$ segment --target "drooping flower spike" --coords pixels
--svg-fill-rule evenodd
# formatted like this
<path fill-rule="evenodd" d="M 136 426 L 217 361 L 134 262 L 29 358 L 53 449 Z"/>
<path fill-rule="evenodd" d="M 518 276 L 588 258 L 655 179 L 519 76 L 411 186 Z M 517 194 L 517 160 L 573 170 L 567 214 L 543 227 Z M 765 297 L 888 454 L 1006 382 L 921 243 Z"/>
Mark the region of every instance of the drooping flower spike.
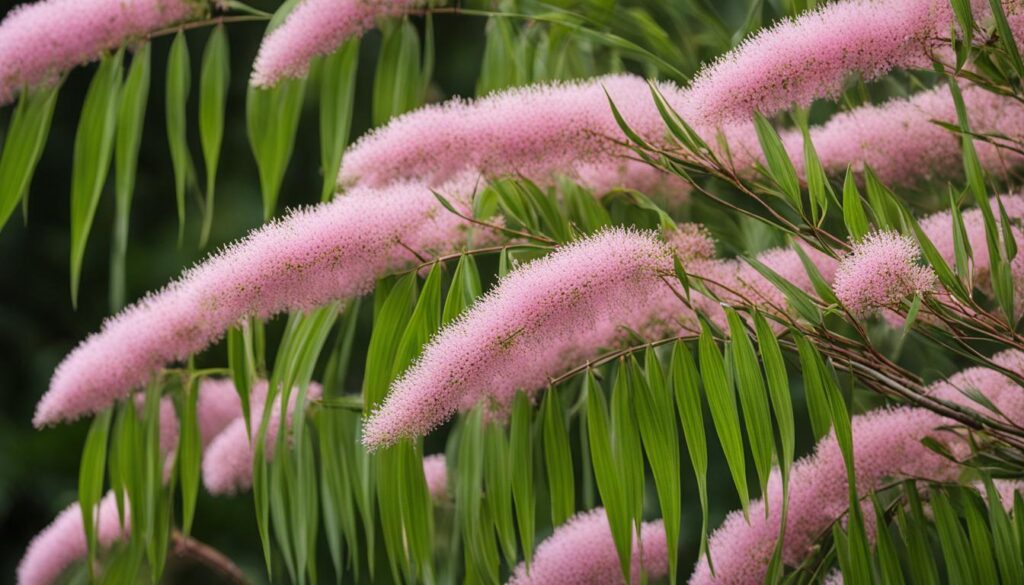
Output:
<path fill-rule="evenodd" d="M 236 417 L 211 441 L 204 453 L 202 465 L 202 474 L 205 487 L 211 494 L 231 494 L 249 489 L 252 482 L 253 451 L 251 446 L 258 433 L 264 411 L 268 386 L 266 381 L 261 381 L 253 385 L 251 396 L 251 412 L 252 436 L 247 431 L 246 422 L 242 416 Z M 281 424 L 281 401 L 283 397 L 280 393 L 275 399 L 265 433 L 265 454 L 268 461 L 273 457 Z M 322 393 L 322 386 L 312 383 L 307 388 L 306 401 L 318 399 Z M 298 394 L 297 389 L 290 393 L 286 424 L 290 424 Z"/>
<path fill-rule="evenodd" d="M 922 408 L 896 407 L 882 409 L 852 418 L 852 431 L 857 488 L 862 495 L 883 487 L 889 479 L 905 477 L 944 481 L 955 481 L 960 471 L 957 465 L 923 445 L 920 440 L 929 437 L 945 445 L 958 457 L 969 455 L 970 447 L 955 435 L 941 429 L 952 421 Z M 809 555 L 820 534 L 846 513 L 849 503 L 845 464 L 833 433 L 819 443 L 813 454 L 795 463 L 791 470 L 789 507 L 782 558 L 787 565 L 796 566 Z M 717 584 L 750 585 L 762 583 L 778 537 L 781 520 L 782 489 L 780 476 L 776 471 L 768 484 L 768 516 L 763 501 L 752 503 L 748 520 L 739 512 L 732 513 L 711 537 L 709 549 L 716 571 L 713 578 L 704 558 L 690 578 L 691 585 Z M 929 387 L 929 393 L 971 408 L 979 407 L 961 392 L 967 388 L 977 389 L 994 402 L 1012 421 L 1024 418 L 1024 405 L 1019 386 L 1001 373 L 980 368 L 971 368 Z M 1018 374 L 1024 374 L 1024 353 L 1009 350 L 994 357 L 995 362 Z"/>
<path fill-rule="evenodd" d="M 42 0 L 34 3 L 15 6 L 0 23 L 0 106 L 11 102 L 21 90 L 55 83 L 66 72 L 75 67 L 100 59 L 104 53 L 143 39 L 151 33 L 200 14 L 208 8 L 208 2 L 197 0 Z"/>
<path fill-rule="evenodd" d="M 571 175 L 577 166 L 616 162 L 630 151 L 614 142 L 624 138 L 621 129 L 613 118 L 608 99 L 614 100 L 624 118 L 638 134 L 651 141 L 660 142 L 666 128 L 654 104 L 648 83 L 640 77 L 629 75 L 610 75 L 582 81 L 545 84 L 507 90 L 473 101 L 454 99 L 441 105 L 431 105 L 398 117 L 385 126 L 363 137 L 347 152 L 339 177 L 339 185 L 355 183 L 377 185 L 415 177 L 434 183 L 442 182 L 468 169 L 474 169 L 489 177 L 521 175 L 539 182 L 553 174 Z M 671 86 L 665 85 L 665 92 L 675 91 Z"/>
<path fill-rule="evenodd" d="M 428 491 L 432 499 L 436 502 L 446 501 L 448 498 L 448 483 L 447 462 L 445 454 L 436 454 L 423 457 L 423 469 Z"/>
<path fill-rule="evenodd" d="M 945 0 L 844 0 L 830 3 L 763 30 L 701 71 L 691 84 L 684 102 L 684 110 L 702 125 L 713 127 L 748 122 L 756 111 L 769 116 L 794 106 L 809 106 L 815 99 L 837 97 L 852 74 L 867 80 L 875 79 L 895 69 L 929 69 L 937 51 L 948 51 L 948 38 L 956 21 L 950 3 Z M 974 0 L 974 11 L 980 16 L 987 7 L 987 2 Z"/>
<path fill-rule="evenodd" d="M 75 563 L 85 558 L 87 553 L 87 545 L 80 505 L 75 502 L 62 511 L 47 527 L 34 537 L 30 543 L 17 568 L 17 585 L 53 585 L 65 570 Z M 127 535 L 129 529 L 127 516 L 122 527 L 114 493 L 108 493 L 97 505 L 94 515 L 97 519 L 97 542 L 100 547 L 107 548 Z"/>
<path fill-rule="evenodd" d="M 266 225 L 192 269 L 164 290 L 149 296 L 105 322 L 101 331 L 85 340 L 58 366 L 49 390 L 38 405 L 34 423 L 39 426 L 72 419 L 101 410 L 147 382 L 165 366 L 188 357 L 221 338 L 226 330 L 247 316 L 266 318 L 282 311 L 308 309 L 335 300 L 351 298 L 371 291 L 378 278 L 419 262 L 417 255 L 430 258 L 459 250 L 473 233 L 474 245 L 483 245 L 496 235 L 487 230 L 471 230 L 467 222 L 443 208 L 430 190 L 420 184 L 398 183 L 383 189 L 359 188 L 324 205 L 297 211 L 281 221 Z M 469 215 L 468 201 L 476 186 L 476 178 L 468 177 L 442 187 L 450 202 Z"/>
<path fill-rule="evenodd" d="M 346 40 L 360 36 L 374 27 L 377 18 L 401 16 L 428 3 L 424 0 L 305 0 L 296 6 L 281 25 L 274 30 L 263 40 L 256 58 L 250 84 L 259 87 L 271 87 L 283 79 L 305 76 L 311 62 L 317 56 L 328 55 L 340 47 Z"/>
<path fill-rule="evenodd" d="M 545 386 L 550 377 L 590 357 L 601 348 L 613 346 L 633 331 L 643 335 L 680 329 L 678 313 L 652 311 L 660 299 L 671 297 L 671 290 L 663 276 L 672 275 L 671 250 L 652 233 L 629 231 L 617 227 L 565 246 L 508 274 L 498 285 L 478 301 L 463 316 L 440 332 L 423 350 L 421 358 L 394 384 L 383 405 L 373 414 L 364 427 L 363 443 L 372 449 L 391 444 L 401 438 L 424 435 L 461 409 L 469 409 L 485 397 L 498 408 L 508 404 L 519 389 L 534 391 Z"/>
<path fill-rule="evenodd" d="M 598 508 L 587 512 L 581 512 L 556 529 L 552 535 L 539 545 L 528 572 L 524 563 L 519 565 L 506 585 L 621 585 L 625 583 L 619 559 L 604 508 Z M 668 551 L 662 520 L 642 523 L 639 535 L 634 535 L 631 574 L 631 583 L 641 583 L 641 572 L 652 580 L 662 579 L 669 572 Z"/>

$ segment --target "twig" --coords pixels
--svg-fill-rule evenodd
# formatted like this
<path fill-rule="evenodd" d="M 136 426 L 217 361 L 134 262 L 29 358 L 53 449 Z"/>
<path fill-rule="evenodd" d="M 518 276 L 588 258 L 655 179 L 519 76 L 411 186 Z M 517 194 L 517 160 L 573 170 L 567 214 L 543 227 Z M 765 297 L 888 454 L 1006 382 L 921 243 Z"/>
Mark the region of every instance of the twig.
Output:
<path fill-rule="evenodd" d="M 175 528 L 171 535 L 171 549 L 170 553 L 173 557 L 201 565 L 220 577 L 222 582 L 234 585 L 251 585 L 249 580 L 237 565 L 221 552 L 209 545 L 185 535 Z"/>

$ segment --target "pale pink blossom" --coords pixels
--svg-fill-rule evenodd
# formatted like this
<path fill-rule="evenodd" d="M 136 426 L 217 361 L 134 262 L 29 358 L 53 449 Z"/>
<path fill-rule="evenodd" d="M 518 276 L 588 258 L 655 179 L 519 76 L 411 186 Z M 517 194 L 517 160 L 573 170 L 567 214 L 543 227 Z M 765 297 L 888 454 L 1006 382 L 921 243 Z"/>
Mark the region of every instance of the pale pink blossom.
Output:
<path fill-rule="evenodd" d="M 448 500 L 448 483 L 447 462 L 444 454 L 436 454 L 423 457 L 423 469 L 428 491 L 432 499 L 437 502 L 442 502 Z"/>
<path fill-rule="evenodd" d="M 247 430 L 246 422 L 242 416 L 235 419 L 210 442 L 203 455 L 202 468 L 203 484 L 211 494 L 232 494 L 250 489 L 252 482 L 252 471 L 253 459 L 252 442 L 258 435 L 266 403 L 267 381 L 261 381 L 253 385 L 251 396 L 251 436 Z M 269 417 L 265 433 L 265 456 L 269 462 L 273 457 L 281 424 L 281 406 L 282 394 L 278 393 Z M 286 424 L 290 424 L 299 391 L 298 387 L 290 392 Z M 322 390 L 319 384 L 312 383 L 307 387 L 306 402 L 320 398 Z"/>
<path fill-rule="evenodd" d="M 688 88 L 684 110 L 701 125 L 713 127 L 749 121 L 755 112 L 770 115 L 796 106 L 809 106 L 815 99 L 839 96 L 851 74 L 867 80 L 877 79 L 894 69 L 929 69 L 937 52 L 948 52 L 948 37 L 955 21 L 950 4 L 944 0 L 844 0 L 829 3 L 791 20 L 785 20 L 761 31 L 701 71 Z M 985 3 L 976 1 L 979 10 Z"/>
<path fill-rule="evenodd" d="M 358 188 L 326 204 L 294 212 L 284 219 L 268 224 L 192 269 L 162 291 L 152 294 L 105 322 L 100 332 L 89 337 L 64 360 L 52 378 L 50 389 L 38 405 L 34 421 L 37 426 L 68 420 L 101 410 L 147 382 L 164 367 L 200 351 L 220 339 L 226 330 L 248 316 L 267 318 L 282 311 L 310 309 L 334 300 L 345 300 L 370 292 L 379 278 L 420 262 L 417 255 L 430 258 L 460 250 L 472 236 L 474 245 L 485 244 L 494 233 L 471 229 L 467 222 L 445 209 L 426 186 L 401 182 L 382 189 Z M 468 177 L 439 188 L 455 206 L 470 214 L 469 201 L 476 185 L 476 178 Z"/>
<path fill-rule="evenodd" d="M 0 21 L 0 105 L 11 102 L 22 89 L 53 84 L 68 70 L 101 58 L 104 53 L 143 39 L 151 33 L 202 13 L 206 3 L 195 0 L 42 0 L 34 3 L 17 5 Z"/>
<path fill-rule="evenodd" d="M 197 420 L 203 446 L 207 445 L 232 422 L 242 414 L 241 402 L 233 381 L 226 378 L 204 378 L 200 383 L 197 401 Z"/>
<path fill-rule="evenodd" d="M 953 422 L 924 408 L 891 407 L 852 417 L 852 431 L 857 489 L 862 495 L 882 487 L 891 479 L 920 478 L 938 481 L 956 481 L 960 472 L 958 466 L 923 445 L 920 440 L 930 437 L 945 445 L 958 457 L 969 455 L 970 447 L 956 435 L 942 429 Z M 819 443 L 813 454 L 796 462 L 791 470 L 789 510 L 782 559 L 787 565 L 796 566 L 811 553 L 820 536 L 849 509 L 849 497 L 844 460 L 833 433 Z M 763 500 L 751 504 L 749 521 L 738 511 L 731 514 L 711 537 L 710 549 L 716 576 L 711 575 L 706 560 L 702 560 L 691 577 L 690 584 L 751 585 L 762 583 L 775 546 L 781 521 L 781 478 L 776 470 L 768 484 L 768 516 Z M 959 390 L 968 387 L 975 388 L 997 404 L 1010 420 L 1021 420 L 1024 416 L 1024 398 L 1013 380 L 993 370 L 972 367 L 929 387 L 929 394 L 972 408 L 979 406 Z M 993 361 L 1019 375 L 1024 375 L 1024 352 L 1007 351 L 993 356 Z"/>
<path fill-rule="evenodd" d="M 465 410 L 486 399 L 491 408 L 502 410 L 520 389 L 531 393 L 545 386 L 550 378 L 627 338 L 630 330 L 643 334 L 680 328 L 677 315 L 652 313 L 650 304 L 671 291 L 663 276 L 672 276 L 671 254 L 667 246 L 650 233 L 611 229 L 565 246 L 508 274 L 495 288 L 479 300 L 463 316 L 436 335 L 425 348 L 419 360 L 396 381 L 384 403 L 372 415 L 364 427 L 363 443 L 374 449 L 403 438 L 425 434 L 459 410 Z"/>
<path fill-rule="evenodd" d="M 839 300 L 855 315 L 865 315 L 884 309 L 893 309 L 905 298 L 933 291 L 937 277 L 930 268 L 918 264 L 921 251 L 914 240 L 897 232 L 881 231 L 872 232 L 854 244 L 850 253 L 844 256 L 836 272 L 834 291 Z"/>
<path fill-rule="evenodd" d="M 65 509 L 44 529 L 31 541 L 17 568 L 17 585 L 50 585 L 56 582 L 63 572 L 76 562 L 86 558 L 87 546 L 81 509 L 77 501 Z M 114 494 L 109 492 L 97 505 L 95 515 L 97 519 L 97 544 L 105 549 L 125 536 L 128 529 L 126 517 L 125 527 L 122 527 Z"/>
<path fill-rule="evenodd" d="M 577 515 L 555 529 L 554 533 L 540 544 L 534 555 L 528 572 L 524 563 L 518 566 L 506 585 L 619 585 L 625 583 L 619 558 L 604 509 L 598 508 Z M 641 572 L 652 580 L 658 580 L 667 575 L 669 568 L 667 543 L 662 520 L 642 523 L 639 535 L 634 534 L 631 562 L 631 582 L 641 583 Z"/>
<path fill-rule="evenodd" d="M 343 185 L 357 183 L 378 185 L 397 180 L 415 178 L 432 183 L 443 182 L 471 168 L 488 177 L 521 175 L 542 183 L 552 174 L 573 175 L 574 169 L 582 167 L 585 176 L 591 176 L 597 185 L 612 186 L 607 167 L 596 174 L 593 165 L 618 164 L 631 151 L 615 142 L 626 139 L 614 118 L 608 101 L 610 97 L 635 132 L 653 142 L 661 142 L 666 130 L 654 103 L 648 83 L 642 78 L 629 75 L 611 75 L 582 81 L 541 84 L 499 92 L 474 101 L 455 99 L 441 105 L 431 105 L 398 117 L 385 126 L 361 138 L 347 153 L 338 180 Z M 679 91 L 666 84 L 663 91 Z"/>
<path fill-rule="evenodd" d="M 347 40 L 360 36 L 375 26 L 377 18 L 401 16 L 427 3 L 423 0 L 304 0 L 295 7 L 282 24 L 264 38 L 255 61 L 250 84 L 259 87 L 270 87 L 285 78 L 303 77 L 307 72 L 311 61 L 318 56 L 331 54 Z"/>

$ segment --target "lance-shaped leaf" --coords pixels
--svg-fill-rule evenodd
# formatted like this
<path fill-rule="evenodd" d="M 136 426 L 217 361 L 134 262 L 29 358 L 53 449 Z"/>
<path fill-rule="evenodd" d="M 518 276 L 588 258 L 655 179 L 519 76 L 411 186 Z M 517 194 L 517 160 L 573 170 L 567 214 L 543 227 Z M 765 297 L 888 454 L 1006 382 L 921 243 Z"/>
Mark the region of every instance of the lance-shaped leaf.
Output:
<path fill-rule="evenodd" d="M 183 389 L 185 393 L 181 401 L 180 416 L 180 435 L 178 453 L 178 464 L 181 487 L 182 505 L 182 531 L 187 537 L 190 533 L 196 506 L 196 501 L 199 487 L 202 450 L 202 441 L 198 423 L 197 408 L 199 389 L 197 381 L 194 376 L 190 375 L 190 379 Z"/>
<path fill-rule="evenodd" d="M 372 118 L 375 126 L 382 125 L 391 118 L 414 108 L 422 103 L 424 92 L 420 60 L 420 39 L 415 27 L 409 20 L 404 20 L 392 28 L 385 30 L 383 43 L 375 71 L 372 110 Z"/>
<path fill-rule="evenodd" d="M 111 162 L 116 124 L 122 72 L 123 50 L 103 59 L 90 84 L 81 113 L 75 139 L 71 183 L 71 265 L 70 270 L 72 303 L 76 305 L 82 264 L 89 235 Z"/>
<path fill-rule="evenodd" d="M 525 393 L 519 392 L 513 402 L 510 429 L 510 458 L 509 463 L 511 471 L 512 493 L 515 506 L 516 518 L 525 563 L 528 568 L 532 560 L 536 510 L 536 498 L 534 490 L 532 425 L 532 411 L 529 399 Z"/>
<path fill-rule="evenodd" d="M 870 229 L 859 191 L 851 168 L 848 167 L 843 187 L 843 214 L 844 222 L 849 233 L 851 240 L 858 240 L 868 233 Z"/>
<path fill-rule="evenodd" d="M 699 339 L 699 357 L 701 376 L 713 422 L 723 450 L 734 483 L 741 501 L 744 515 L 748 515 L 749 502 L 743 441 L 741 434 L 739 415 L 733 383 L 727 374 L 723 358 L 713 338 L 708 324 L 702 321 L 702 329 Z"/>
<path fill-rule="evenodd" d="M 43 150 L 51 123 L 53 112 L 60 86 L 58 84 L 50 88 L 23 93 L 13 113 L 0 159 L 0 230 L 4 226 L 18 204 L 27 194 L 35 169 Z"/>
<path fill-rule="evenodd" d="M 230 54 L 227 35 L 224 25 L 220 23 L 212 32 L 204 49 L 200 78 L 199 124 L 200 138 L 206 172 L 206 184 L 205 207 L 199 246 L 204 247 L 208 239 L 213 219 L 216 181 L 224 129 L 224 122 L 230 78 Z"/>
<path fill-rule="evenodd" d="M 562 524 L 575 513 L 575 489 L 571 449 L 566 424 L 563 404 L 554 388 L 549 388 L 544 394 L 541 409 L 545 465 L 551 502 L 552 523 L 556 526 Z"/>
<path fill-rule="evenodd" d="M 183 31 L 179 31 L 172 43 L 168 59 L 166 78 L 166 128 L 174 175 L 175 196 L 179 227 L 178 233 L 179 245 L 183 239 L 185 220 L 185 198 L 189 168 L 191 163 L 187 140 L 187 103 L 190 92 L 191 78 L 191 69 L 189 53 L 186 38 Z"/>
<path fill-rule="evenodd" d="M 151 79 L 151 54 L 150 43 L 145 43 L 134 55 L 121 94 L 115 142 L 115 215 L 111 246 L 110 279 L 110 305 L 112 312 L 121 309 L 126 301 L 126 257 L 128 242 L 130 212 L 134 191 L 139 151 Z"/>
<path fill-rule="evenodd" d="M 250 145 L 257 163 L 263 201 L 264 219 L 270 218 L 275 212 L 282 181 L 293 152 L 306 85 L 306 79 L 288 79 L 270 89 L 248 88 L 246 107 L 247 128 Z"/>
<path fill-rule="evenodd" d="M 359 57 L 360 39 L 353 39 L 346 42 L 342 47 L 322 61 L 319 113 L 320 147 L 321 163 L 324 178 L 321 196 L 322 201 L 329 200 L 336 188 L 336 180 L 344 151 L 348 142 L 353 114 L 354 94 Z"/>
<path fill-rule="evenodd" d="M 707 476 L 708 465 L 707 442 L 704 427 L 703 408 L 700 396 L 700 380 L 698 371 L 690 352 L 682 341 L 677 341 L 673 348 L 671 367 L 671 380 L 679 416 L 688 451 L 695 474 L 702 513 L 702 525 L 700 551 L 701 557 L 707 553 L 708 527 L 708 509 Z"/>
<path fill-rule="evenodd" d="M 756 469 L 760 482 L 761 493 L 765 493 L 769 476 L 774 448 L 774 439 L 767 393 L 759 364 L 745 325 L 733 308 L 726 307 L 726 313 L 732 342 L 733 358 L 733 365 L 736 371 L 736 380 L 746 428 Z"/>
<path fill-rule="evenodd" d="M 79 473 L 79 503 L 86 535 L 88 564 L 91 577 L 93 563 L 95 562 L 97 542 L 95 511 L 102 494 L 106 465 L 108 440 L 113 412 L 108 408 L 95 418 L 90 427 L 83 450 Z"/>
<path fill-rule="evenodd" d="M 800 184 L 794 166 L 787 153 L 778 134 L 767 119 L 758 112 L 754 118 L 755 129 L 768 166 L 769 177 L 774 181 L 790 204 L 796 211 L 801 211 L 802 207 Z"/>

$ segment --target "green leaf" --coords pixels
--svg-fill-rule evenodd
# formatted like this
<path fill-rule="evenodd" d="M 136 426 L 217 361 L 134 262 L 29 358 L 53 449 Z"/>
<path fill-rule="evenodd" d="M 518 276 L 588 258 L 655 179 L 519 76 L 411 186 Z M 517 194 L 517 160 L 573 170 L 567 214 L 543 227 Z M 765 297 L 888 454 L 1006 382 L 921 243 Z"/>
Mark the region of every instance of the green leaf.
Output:
<path fill-rule="evenodd" d="M 247 330 L 236 327 L 232 327 L 227 334 L 228 363 L 233 383 L 240 400 L 241 409 L 249 437 L 252 434 L 250 396 L 254 376 L 253 372 L 254 366 L 251 362 L 250 353 L 247 349 L 251 346 Z"/>
<path fill-rule="evenodd" d="M 403 332 L 415 308 L 417 278 L 415 273 L 409 273 L 401 278 L 387 296 L 375 320 L 367 351 L 366 366 L 362 392 L 365 406 L 365 412 L 371 412 L 386 396 L 393 374 L 393 366 L 401 338 L 399 332 Z"/>
<path fill-rule="evenodd" d="M 52 116 L 60 86 L 59 82 L 50 88 L 27 92 L 23 92 L 14 111 L 9 125 L 3 150 L 0 154 L 0 230 L 4 226 L 18 204 L 27 194 L 37 164 L 42 153 L 51 124 Z"/>
<path fill-rule="evenodd" d="M 708 505 L 707 482 L 708 460 L 707 447 L 699 385 L 700 380 L 697 368 L 689 351 L 683 341 L 676 341 L 673 347 L 671 367 L 671 379 L 683 433 L 696 478 L 702 512 L 702 523 L 700 557 L 708 553 Z M 712 562 L 708 555 L 709 564 Z"/>
<path fill-rule="evenodd" d="M 134 55 L 121 94 L 115 141 L 115 216 L 111 247 L 110 306 L 112 312 L 122 309 L 126 301 L 126 257 L 128 242 L 130 213 L 136 178 L 138 158 L 150 86 L 151 72 L 151 49 L 149 43 L 145 43 Z"/>
<path fill-rule="evenodd" d="M 515 31 L 509 19 L 499 16 L 492 16 L 488 18 L 485 30 L 486 37 L 480 72 L 476 86 L 476 96 L 483 96 L 492 92 L 516 85 L 519 74 L 518 67 L 515 57 L 514 37 Z"/>
<path fill-rule="evenodd" d="M 187 139 L 187 118 L 186 113 L 191 81 L 190 61 L 186 38 L 183 31 L 178 31 L 171 46 L 168 61 L 166 77 L 166 128 L 174 173 L 175 193 L 179 227 L 178 235 L 179 245 L 183 239 L 185 220 L 185 198 L 190 160 Z"/>
<path fill-rule="evenodd" d="M 942 490 L 932 490 L 931 495 L 931 505 L 935 520 L 935 526 L 942 552 L 942 557 L 945 561 L 950 580 L 962 583 L 980 583 L 973 571 L 973 565 L 968 552 L 970 548 L 963 530 L 948 498 Z"/>
<path fill-rule="evenodd" d="M 895 585 L 903 585 L 905 581 L 899 562 L 899 557 L 889 529 L 889 523 L 882 505 L 875 494 L 871 499 L 875 513 L 876 539 L 876 554 L 878 561 L 879 572 L 884 583 Z"/>
<path fill-rule="evenodd" d="M 199 487 L 202 450 L 202 442 L 197 415 L 197 408 L 199 389 L 196 379 L 192 378 L 184 389 L 185 394 L 180 413 L 180 436 L 178 452 L 178 465 L 182 494 L 182 531 L 187 537 L 190 533 L 196 506 L 196 500 Z"/>
<path fill-rule="evenodd" d="M 1024 60 L 1021 56 L 1017 43 L 1007 19 L 1003 4 L 1000 0 L 988 0 L 996 26 L 999 38 L 1000 45 L 1005 52 L 1009 59 L 1014 72 L 1018 79 L 1024 79 Z"/>
<path fill-rule="evenodd" d="M 863 206 L 859 190 L 851 168 L 848 167 L 843 188 L 843 212 L 844 222 L 852 240 L 858 240 L 868 233 L 870 228 Z"/>
<path fill-rule="evenodd" d="M 774 449 L 773 431 L 766 388 L 752 342 L 747 333 L 745 325 L 738 314 L 731 307 L 725 307 L 731 338 L 738 391 L 748 438 L 760 482 L 761 493 L 766 493 Z"/>
<path fill-rule="evenodd" d="M 460 257 L 453 275 L 451 284 L 445 302 L 442 317 L 442 324 L 449 323 L 459 316 L 478 297 L 482 294 L 480 277 L 476 262 L 472 255 L 467 254 Z"/>
<path fill-rule="evenodd" d="M 746 261 L 777 288 L 781 291 L 789 304 L 799 315 L 812 324 L 819 324 L 822 319 L 821 313 L 811 297 L 805 292 L 791 283 L 755 257 L 745 257 Z"/>
<path fill-rule="evenodd" d="M 594 472 L 601 498 L 605 508 L 610 529 L 619 558 L 623 578 L 629 583 L 631 572 L 632 537 L 633 531 L 633 512 L 628 494 L 632 478 L 624 476 L 627 472 L 619 466 L 625 462 L 617 459 L 615 455 L 614 422 L 609 420 L 608 410 L 602 389 L 594 377 L 592 372 L 588 370 L 585 380 L 587 400 L 588 436 Z"/>
<path fill-rule="evenodd" d="M 826 173 L 822 166 L 818 155 L 812 142 L 810 134 L 806 124 L 801 124 L 803 139 L 805 166 L 805 173 L 812 216 L 814 223 L 820 225 L 827 213 L 829 192 L 831 188 Z"/>
<path fill-rule="evenodd" d="M 903 493 L 908 502 L 907 511 L 902 507 L 896 508 L 897 522 L 907 549 L 910 564 L 914 569 L 914 582 L 929 585 L 939 583 L 938 573 L 926 530 L 928 522 L 924 514 L 917 487 L 912 481 L 906 481 L 904 485 Z"/>
<path fill-rule="evenodd" d="M 1000 582 L 993 553 L 994 549 L 992 536 L 988 525 L 980 509 L 982 505 L 975 491 L 962 489 L 957 492 L 960 496 L 959 501 L 963 516 L 966 520 L 968 539 L 971 554 L 978 577 L 978 583 L 996 583 Z M 1001 507 L 998 497 L 994 500 L 990 500 L 988 507 Z"/>
<path fill-rule="evenodd" d="M 797 344 L 804 384 L 804 390 L 813 434 L 817 441 L 826 435 L 831 425 L 831 418 L 828 401 L 824 386 L 822 381 L 821 360 L 816 350 L 806 338 L 801 335 L 794 335 Z"/>
<path fill-rule="evenodd" d="M 72 169 L 71 192 L 71 291 L 72 303 L 76 306 L 84 253 L 95 214 L 111 162 L 117 117 L 122 68 L 123 51 L 119 51 L 114 55 L 103 59 L 90 84 L 81 113 L 75 139 Z"/>
<path fill-rule="evenodd" d="M 476 408 L 464 419 L 459 431 L 455 491 L 456 516 L 459 523 L 466 554 L 467 582 L 474 582 L 470 575 L 479 575 L 479 580 L 489 583 L 497 583 L 499 560 L 495 546 L 491 519 L 487 514 L 487 508 L 482 504 L 484 473 L 484 440 L 481 408 Z"/>
<path fill-rule="evenodd" d="M 406 19 L 395 27 L 385 30 L 383 43 L 378 59 L 374 81 L 372 112 L 373 126 L 379 126 L 385 123 L 391 118 L 414 108 L 423 103 L 424 89 L 420 67 L 420 45 L 419 36 L 414 25 Z"/>
<path fill-rule="evenodd" d="M 802 208 L 800 183 L 793 165 L 778 134 L 767 119 L 757 111 L 754 115 L 754 123 L 758 138 L 768 166 L 769 175 L 779 188 L 792 207 L 799 212 Z"/>
<path fill-rule="evenodd" d="M 575 495 L 574 476 L 571 451 L 562 402 L 554 388 L 550 388 L 544 394 L 541 409 L 545 463 L 551 500 L 552 524 L 557 526 L 563 523 L 575 513 Z"/>
<path fill-rule="evenodd" d="M 109 435 L 112 417 L 112 410 L 108 409 L 97 415 L 91 425 L 83 449 L 79 473 L 79 503 L 86 535 L 88 564 L 91 576 L 96 557 L 97 543 L 96 523 L 98 519 L 93 515 L 102 495 Z"/>
<path fill-rule="evenodd" d="M 955 200 L 952 186 L 949 191 L 954 247 L 956 274 L 967 290 L 973 289 L 973 271 L 971 267 L 973 260 L 973 250 L 967 234 L 959 203 Z"/>
<path fill-rule="evenodd" d="M 334 192 L 343 154 L 348 142 L 354 108 L 354 94 L 359 57 L 360 39 L 353 39 L 344 43 L 341 48 L 325 58 L 322 63 L 320 95 L 320 114 L 319 119 L 321 164 L 324 177 L 321 200 L 328 201 Z"/>
<path fill-rule="evenodd" d="M 516 545 L 512 503 L 512 484 L 509 448 L 503 427 L 496 424 L 487 424 L 484 430 L 484 452 L 485 496 L 505 558 L 509 566 L 514 566 L 516 561 Z"/>
<path fill-rule="evenodd" d="M 741 434 L 739 415 L 734 388 L 727 374 L 722 356 L 713 338 L 708 324 L 702 321 L 701 333 L 699 339 L 699 354 L 700 370 L 711 415 L 735 486 L 739 495 L 745 517 L 748 517 L 749 502 L 743 441 Z"/>
<path fill-rule="evenodd" d="M 529 399 L 525 393 L 519 392 L 513 402 L 510 427 L 510 461 L 512 493 L 515 506 L 516 518 L 526 567 L 529 569 L 532 559 L 536 511 L 536 496 L 534 492 L 533 461 L 533 444 L 531 435 L 532 423 L 532 410 Z"/>
<path fill-rule="evenodd" d="M 675 420 L 673 395 L 667 387 L 657 355 L 653 349 L 647 349 L 645 359 L 645 375 L 636 386 L 637 393 L 635 399 L 637 421 L 644 447 L 654 478 L 665 528 L 669 563 L 670 583 L 676 583 L 677 552 L 681 519 L 681 496 L 679 438 Z"/>
<path fill-rule="evenodd" d="M 250 145 L 257 163 L 263 202 L 264 219 L 270 218 L 275 212 L 283 178 L 293 152 L 306 86 L 306 79 L 289 79 L 268 90 L 250 86 L 247 94 L 246 109 L 247 129 Z"/>
<path fill-rule="evenodd" d="M 338 409 L 323 408 L 317 412 L 316 426 L 318 431 L 318 443 L 320 450 L 320 477 L 321 507 L 328 547 L 335 575 L 335 584 L 340 585 L 345 571 L 343 556 L 343 541 L 350 549 L 350 560 L 358 556 L 359 541 L 356 530 L 353 486 L 355 479 L 351 459 L 351 444 L 342 427 L 344 417 L 351 414 Z"/>
<path fill-rule="evenodd" d="M 1000 574 L 1004 583 L 1013 583 L 1024 582 L 1024 566 L 1021 562 L 1021 550 L 1010 519 L 1005 508 L 1013 502 L 1001 502 L 999 493 L 990 477 L 983 476 L 987 503 L 989 523 L 991 527 L 994 544 L 995 557 L 998 564 Z"/>
<path fill-rule="evenodd" d="M 212 226 L 217 172 L 223 136 L 225 113 L 230 82 L 230 54 L 226 30 L 223 24 L 219 24 L 212 32 L 204 49 L 200 75 L 199 122 L 200 138 L 206 172 L 206 194 L 204 215 L 200 241 L 200 246 L 205 247 Z"/>

